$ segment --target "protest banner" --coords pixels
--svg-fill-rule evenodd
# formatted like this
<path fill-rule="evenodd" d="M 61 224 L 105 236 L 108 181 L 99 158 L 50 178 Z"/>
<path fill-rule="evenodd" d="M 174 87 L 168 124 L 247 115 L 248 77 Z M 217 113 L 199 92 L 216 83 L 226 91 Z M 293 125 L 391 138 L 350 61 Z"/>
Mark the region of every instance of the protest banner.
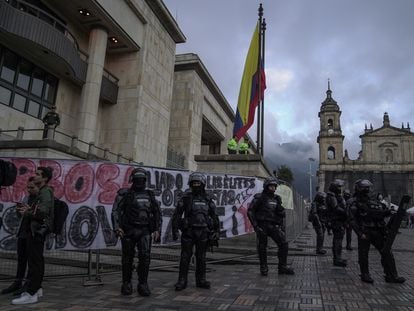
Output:
<path fill-rule="evenodd" d="M 16 202 L 20 202 L 26 194 L 26 186 L 28 178 L 34 175 L 37 166 L 48 166 L 53 168 L 53 177 L 49 184 L 54 190 L 55 197 L 66 202 L 69 207 L 69 213 L 62 234 L 55 238 L 51 236 L 46 243 L 46 249 L 62 249 L 66 250 L 89 249 L 103 249 L 111 247 L 120 247 L 120 243 L 114 233 L 111 222 L 111 215 L 112 205 L 119 189 L 129 187 L 128 178 L 135 166 L 109 162 L 45 159 L 9 158 L 17 166 L 18 174 L 15 184 L 2 189 L 0 196 L 0 250 L 16 250 L 16 233 L 19 221 L 15 208 Z M 247 209 L 255 193 L 262 191 L 262 182 L 259 178 L 231 175 L 206 173 L 206 190 L 215 202 L 220 221 L 221 233 L 221 239 L 251 233 L 253 229 L 247 217 Z M 155 192 L 156 198 L 161 203 L 163 222 L 161 244 L 167 244 L 172 242 L 170 221 L 177 199 L 188 187 L 187 183 L 190 172 L 186 171 L 144 167 L 148 171 L 147 187 Z M 285 195 L 290 191 L 284 190 L 282 200 Z"/>

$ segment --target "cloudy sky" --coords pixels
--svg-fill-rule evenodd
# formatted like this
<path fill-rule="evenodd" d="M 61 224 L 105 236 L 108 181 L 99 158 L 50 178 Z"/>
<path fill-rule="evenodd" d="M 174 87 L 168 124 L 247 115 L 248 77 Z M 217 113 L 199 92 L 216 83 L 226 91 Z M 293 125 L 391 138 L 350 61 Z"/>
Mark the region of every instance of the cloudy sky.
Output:
<path fill-rule="evenodd" d="M 359 135 L 363 133 L 364 125 L 372 123 L 374 128 L 381 127 L 384 111 L 389 113 L 392 125 L 399 127 L 407 122 L 414 127 L 414 60 L 414 0 L 408 0 L 238 0 L 163 0 L 187 38 L 187 43 L 177 45 L 177 53 L 197 53 L 235 111 L 246 54 L 257 19 L 257 11 L 260 1 L 263 5 L 267 25 L 266 38 L 266 61 L 267 89 L 265 95 L 265 152 L 268 156 L 277 150 L 277 145 L 288 143 L 290 154 L 297 144 L 299 153 L 302 158 L 318 157 L 318 147 L 316 141 L 319 129 L 318 111 L 321 103 L 326 98 L 327 80 L 330 79 L 334 98 L 342 109 L 341 124 L 345 137 L 344 148 L 348 149 L 351 158 L 356 158 L 360 147 Z M 253 129 L 248 132 L 254 138 L 257 132 Z"/>

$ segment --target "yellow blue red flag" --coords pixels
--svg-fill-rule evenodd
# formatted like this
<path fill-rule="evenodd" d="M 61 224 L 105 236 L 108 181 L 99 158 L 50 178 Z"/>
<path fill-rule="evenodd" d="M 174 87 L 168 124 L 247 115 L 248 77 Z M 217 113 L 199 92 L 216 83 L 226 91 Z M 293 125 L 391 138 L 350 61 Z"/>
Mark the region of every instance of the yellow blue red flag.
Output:
<path fill-rule="evenodd" d="M 259 23 L 258 21 L 253 35 L 245 62 L 244 70 L 239 93 L 236 117 L 234 125 L 233 134 L 238 142 L 246 133 L 253 123 L 256 108 L 264 95 L 264 89 L 266 88 L 264 67 L 263 65 L 263 61 L 260 54 L 260 30 Z"/>

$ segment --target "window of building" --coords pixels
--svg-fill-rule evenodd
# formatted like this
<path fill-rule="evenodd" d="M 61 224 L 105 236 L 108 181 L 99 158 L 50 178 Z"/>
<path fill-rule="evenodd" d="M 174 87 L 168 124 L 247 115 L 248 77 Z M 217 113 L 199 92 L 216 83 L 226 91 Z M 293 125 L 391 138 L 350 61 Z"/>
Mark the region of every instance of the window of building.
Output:
<path fill-rule="evenodd" d="M 393 151 L 390 149 L 386 149 L 385 152 L 385 162 L 393 162 Z"/>
<path fill-rule="evenodd" d="M 55 104 L 56 94 L 58 79 L 35 65 L 2 46 L 0 46 L 0 103 L 37 118 L 41 119 L 49 111 L 51 106 Z"/>
<path fill-rule="evenodd" d="M 327 151 L 327 155 L 328 159 L 335 159 L 335 148 L 331 146 L 329 147 L 328 147 Z"/>
<path fill-rule="evenodd" d="M 333 120 L 332 119 L 328 119 L 328 124 L 327 122 L 328 128 L 333 128 Z"/>

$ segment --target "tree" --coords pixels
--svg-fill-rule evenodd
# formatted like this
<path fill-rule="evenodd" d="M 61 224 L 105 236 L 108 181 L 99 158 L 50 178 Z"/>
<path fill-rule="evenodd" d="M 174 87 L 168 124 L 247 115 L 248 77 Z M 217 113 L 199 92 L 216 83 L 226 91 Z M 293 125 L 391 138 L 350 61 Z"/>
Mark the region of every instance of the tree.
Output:
<path fill-rule="evenodd" d="M 286 165 L 280 165 L 277 170 L 277 175 L 278 179 L 279 179 L 286 182 L 286 183 L 290 184 L 294 181 L 294 177 L 291 169 Z"/>

